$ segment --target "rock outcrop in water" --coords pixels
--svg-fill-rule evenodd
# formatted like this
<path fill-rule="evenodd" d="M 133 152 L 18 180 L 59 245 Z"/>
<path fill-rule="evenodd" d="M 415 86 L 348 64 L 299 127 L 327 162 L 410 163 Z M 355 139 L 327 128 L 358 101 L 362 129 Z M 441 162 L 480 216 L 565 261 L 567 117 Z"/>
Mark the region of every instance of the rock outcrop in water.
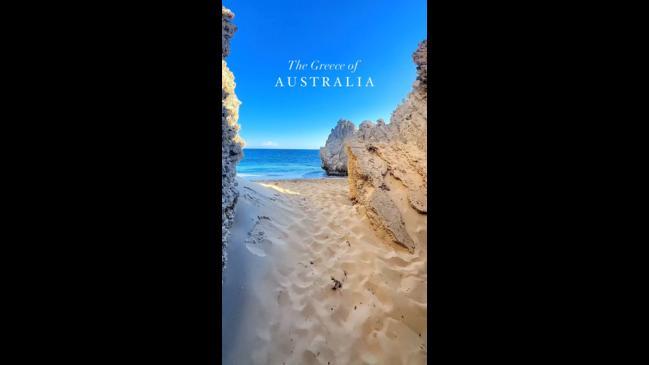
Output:
<path fill-rule="evenodd" d="M 381 119 L 376 124 L 365 120 L 344 146 L 348 159 L 348 170 L 350 190 L 350 197 L 353 201 L 362 205 L 372 225 L 384 232 L 396 242 L 414 252 L 417 245 L 425 242 L 427 206 L 427 163 L 426 159 L 427 147 L 427 44 L 424 40 L 413 55 L 413 59 L 417 67 L 417 78 L 413 85 L 413 89 L 404 101 L 393 113 L 387 126 Z"/>
<path fill-rule="evenodd" d="M 324 147 L 320 148 L 320 157 L 322 161 L 322 167 L 328 175 L 341 176 L 347 175 L 347 156 L 344 150 L 344 142 L 352 136 L 356 129 L 353 123 L 347 120 L 340 119 L 334 129 L 332 129 Z"/>
<path fill-rule="evenodd" d="M 225 248 L 234 216 L 234 209 L 238 196 L 235 179 L 236 175 L 236 164 L 243 158 L 242 150 L 243 142 L 238 134 L 239 127 L 238 122 L 238 111 L 240 103 L 234 91 L 235 87 L 234 76 L 227 66 L 225 59 L 230 53 L 230 40 L 237 28 L 231 21 L 235 16 L 228 8 L 222 7 L 222 42 L 223 46 L 222 63 L 222 244 L 223 248 L 222 265 L 224 269 L 226 263 Z"/>

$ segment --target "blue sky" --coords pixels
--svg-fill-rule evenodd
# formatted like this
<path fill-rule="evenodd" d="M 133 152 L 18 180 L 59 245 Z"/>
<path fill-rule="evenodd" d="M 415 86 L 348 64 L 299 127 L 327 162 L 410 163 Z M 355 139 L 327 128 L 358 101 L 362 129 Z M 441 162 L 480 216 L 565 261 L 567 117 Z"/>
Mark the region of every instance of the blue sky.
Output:
<path fill-rule="evenodd" d="M 231 54 L 226 60 L 235 77 L 237 97 L 242 101 L 239 112 L 240 133 L 248 148 L 293 148 L 316 149 L 323 146 L 330 131 L 340 118 L 348 119 L 358 126 L 363 120 L 383 118 L 387 124 L 391 113 L 409 92 L 417 74 L 411 56 L 426 35 L 426 0 L 403 0 L 398 2 L 386 0 L 224 0 L 223 5 L 235 12 L 234 22 L 238 28 L 231 41 Z M 329 76 L 333 79 L 340 75 L 344 86 L 346 76 L 371 78 L 375 87 L 361 88 L 286 87 L 288 76 Z M 289 71 L 288 62 L 296 59 L 308 65 L 316 59 L 321 63 L 347 64 L 362 60 L 356 72 L 342 71 Z M 285 88 L 275 88 L 278 76 L 282 78 Z"/>

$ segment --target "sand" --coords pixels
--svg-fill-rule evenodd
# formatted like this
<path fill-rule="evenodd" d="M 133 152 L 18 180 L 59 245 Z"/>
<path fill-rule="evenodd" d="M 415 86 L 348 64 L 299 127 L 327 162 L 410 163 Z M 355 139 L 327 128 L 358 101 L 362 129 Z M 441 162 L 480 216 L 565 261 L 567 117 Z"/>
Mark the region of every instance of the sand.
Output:
<path fill-rule="evenodd" d="M 427 300 L 427 276 L 426 245 L 419 245 L 413 254 L 373 231 L 361 207 L 353 205 L 348 197 L 347 178 L 269 181 L 254 183 L 238 179 L 241 194 L 237 204 L 231 240 L 228 249 L 228 266 L 224 272 L 223 301 L 223 364 L 425 364 L 427 357 L 426 318 Z"/>

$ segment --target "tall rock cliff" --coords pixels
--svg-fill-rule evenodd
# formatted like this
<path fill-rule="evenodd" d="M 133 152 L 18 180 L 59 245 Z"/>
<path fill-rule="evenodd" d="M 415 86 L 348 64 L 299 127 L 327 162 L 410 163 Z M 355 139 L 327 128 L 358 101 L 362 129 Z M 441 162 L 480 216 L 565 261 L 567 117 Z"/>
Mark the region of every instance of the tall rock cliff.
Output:
<path fill-rule="evenodd" d="M 345 144 L 345 151 L 348 157 L 348 170 L 351 199 L 363 207 L 372 225 L 389 236 L 397 243 L 414 252 L 418 245 L 426 245 L 427 213 L 427 164 L 426 160 L 427 146 L 427 44 L 424 40 L 412 56 L 417 68 L 417 77 L 412 90 L 402 104 L 397 107 L 387 125 L 380 119 L 376 124 L 369 121 L 364 121 L 357 132 Z"/>
<path fill-rule="evenodd" d="M 344 142 L 352 136 L 356 129 L 353 123 L 347 120 L 340 119 L 334 129 L 332 129 L 324 147 L 320 148 L 320 155 L 322 162 L 322 167 L 328 175 L 341 176 L 347 175 L 347 156 L 343 148 Z"/>
<path fill-rule="evenodd" d="M 232 22 L 234 15 L 228 8 L 222 7 L 222 43 L 223 47 L 222 62 L 222 244 L 223 248 L 222 265 L 224 269 L 226 263 L 225 248 L 234 216 L 234 209 L 238 196 L 235 179 L 236 175 L 236 164 L 243 158 L 242 150 L 243 142 L 239 136 L 238 113 L 240 103 L 234 91 L 235 87 L 234 76 L 227 66 L 225 59 L 230 53 L 230 40 L 237 28 Z"/>

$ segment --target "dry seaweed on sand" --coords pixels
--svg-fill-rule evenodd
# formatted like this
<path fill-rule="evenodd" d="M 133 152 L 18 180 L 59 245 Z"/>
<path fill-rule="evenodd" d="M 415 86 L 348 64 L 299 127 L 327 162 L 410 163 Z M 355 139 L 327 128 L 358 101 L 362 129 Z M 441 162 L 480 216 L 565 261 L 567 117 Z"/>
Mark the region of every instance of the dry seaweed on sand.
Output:
<path fill-rule="evenodd" d="M 333 285 L 332 290 L 342 289 L 342 282 L 336 279 L 335 279 L 332 275 L 331 280 L 334 281 L 334 287 Z"/>

